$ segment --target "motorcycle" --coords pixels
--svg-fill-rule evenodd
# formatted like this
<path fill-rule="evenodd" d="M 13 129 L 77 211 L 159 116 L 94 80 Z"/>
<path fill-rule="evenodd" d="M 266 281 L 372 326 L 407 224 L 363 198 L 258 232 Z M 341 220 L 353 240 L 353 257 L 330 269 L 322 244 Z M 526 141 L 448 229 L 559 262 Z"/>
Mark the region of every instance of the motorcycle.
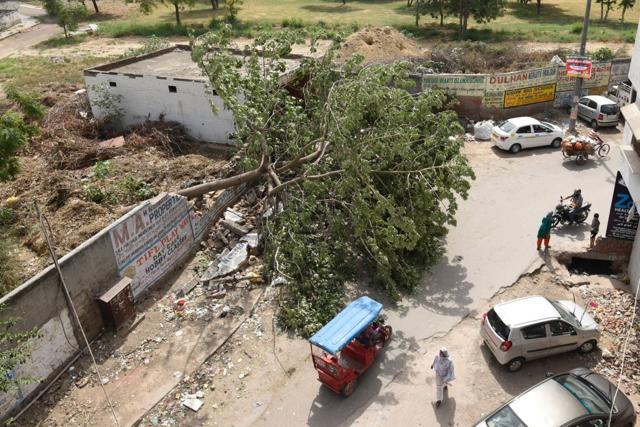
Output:
<path fill-rule="evenodd" d="M 579 224 L 585 221 L 588 217 L 590 211 L 591 205 L 590 203 L 585 203 L 580 208 L 574 209 L 564 204 L 564 198 L 560 197 L 560 203 L 556 207 L 553 215 L 552 228 L 554 228 L 561 223 L 564 224 Z"/>

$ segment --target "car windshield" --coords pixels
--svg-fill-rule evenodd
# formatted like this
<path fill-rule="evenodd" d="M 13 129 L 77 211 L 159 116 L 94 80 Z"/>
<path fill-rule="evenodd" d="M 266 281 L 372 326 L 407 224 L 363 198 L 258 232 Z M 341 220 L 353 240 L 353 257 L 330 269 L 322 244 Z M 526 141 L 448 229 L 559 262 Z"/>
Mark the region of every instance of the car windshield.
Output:
<path fill-rule="evenodd" d="M 601 111 L 603 114 L 612 115 L 617 114 L 619 110 L 618 106 L 614 104 L 606 104 L 601 106 Z"/>
<path fill-rule="evenodd" d="M 578 319 L 574 314 L 569 311 L 561 304 L 557 301 L 553 300 L 549 300 L 559 313 L 563 320 L 567 321 L 569 323 L 574 326 L 578 326 Z"/>
<path fill-rule="evenodd" d="M 511 407 L 507 405 L 494 414 L 489 417 L 485 422 L 488 427 L 527 427 L 520 419 L 511 408 Z"/>
<path fill-rule="evenodd" d="M 608 413 L 610 409 L 609 404 L 594 390 L 585 382 L 570 374 L 554 377 L 554 380 L 564 387 L 568 392 L 572 394 L 589 413 Z"/>
<path fill-rule="evenodd" d="M 500 129 L 503 131 L 508 133 L 512 131 L 515 127 L 515 125 L 509 121 L 504 121 L 498 125 L 499 129 Z"/>
<path fill-rule="evenodd" d="M 510 332 L 509 327 L 504 324 L 504 323 L 497 314 L 493 308 L 487 314 L 487 316 L 489 323 L 494 330 L 503 340 L 507 340 L 509 336 Z"/>

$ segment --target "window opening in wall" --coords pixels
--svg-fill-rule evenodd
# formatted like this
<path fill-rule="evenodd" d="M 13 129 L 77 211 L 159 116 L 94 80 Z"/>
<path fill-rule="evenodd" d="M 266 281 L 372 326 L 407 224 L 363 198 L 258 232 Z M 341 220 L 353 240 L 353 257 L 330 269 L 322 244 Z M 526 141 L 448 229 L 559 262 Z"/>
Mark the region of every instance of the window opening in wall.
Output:
<path fill-rule="evenodd" d="M 110 87 L 116 87 L 117 85 L 117 83 L 112 81 L 110 81 L 109 84 Z"/>
<path fill-rule="evenodd" d="M 177 87 L 172 85 L 169 85 L 168 88 L 170 93 L 177 93 Z"/>

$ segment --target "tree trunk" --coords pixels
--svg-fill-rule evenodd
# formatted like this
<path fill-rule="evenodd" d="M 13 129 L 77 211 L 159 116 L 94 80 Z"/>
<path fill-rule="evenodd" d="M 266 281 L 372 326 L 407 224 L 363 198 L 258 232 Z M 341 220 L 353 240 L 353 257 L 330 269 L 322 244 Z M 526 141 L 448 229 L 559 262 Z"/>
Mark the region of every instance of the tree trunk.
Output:
<path fill-rule="evenodd" d="M 441 0 L 439 3 L 440 24 L 440 26 L 443 26 L 444 12 L 444 8 L 443 10 L 444 5 L 443 4 L 444 0 Z"/>
<path fill-rule="evenodd" d="M 218 4 L 217 6 L 216 0 L 211 0 L 212 9 L 215 10 L 218 8 Z"/>
<path fill-rule="evenodd" d="M 622 10 L 621 19 L 621 23 L 624 24 L 624 20 L 625 14 L 627 8 L 626 5 L 623 5 Z"/>
<path fill-rule="evenodd" d="M 604 18 L 604 0 L 600 3 L 601 7 L 600 5 L 601 8 L 600 13 L 600 20 L 602 21 Z"/>
<path fill-rule="evenodd" d="M 65 25 L 62 26 L 63 28 L 65 38 L 69 38 L 69 34 L 67 28 L 67 26 Z"/>
<path fill-rule="evenodd" d="M 418 27 L 419 27 L 420 9 L 419 11 L 420 0 L 416 0 L 415 3 L 416 10 L 415 15 L 415 26 Z"/>
<path fill-rule="evenodd" d="M 177 3 L 174 3 L 175 13 L 176 20 L 177 24 L 177 26 L 181 26 L 181 22 L 180 17 L 179 7 Z"/>
<path fill-rule="evenodd" d="M 607 1 L 605 13 L 604 20 L 606 21 L 608 19 L 608 15 L 610 11 L 611 7 L 611 5 L 610 1 Z"/>
<path fill-rule="evenodd" d="M 537 0 L 536 10 L 537 14 L 537 16 L 540 16 L 541 10 L 541 0 Z"/>

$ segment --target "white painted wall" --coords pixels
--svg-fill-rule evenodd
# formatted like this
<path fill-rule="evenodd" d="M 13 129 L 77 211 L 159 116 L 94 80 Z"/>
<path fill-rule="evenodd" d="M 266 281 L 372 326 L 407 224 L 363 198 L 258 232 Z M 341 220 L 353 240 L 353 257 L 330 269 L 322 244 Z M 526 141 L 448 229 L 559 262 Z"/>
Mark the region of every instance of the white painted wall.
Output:
<path fill-rule="evenodd" d="M 152 76 L 144 76 L 138 77 L 116 74 L 108 74 L 100 73 L 94 76 L 85 75 L 85 81 L 94 116 L 98 118 L 103 118 L 107 112 L 98 107 L 95 102 L 100 93 L 95 90 L 95 85 L 102 85 L 115 95 L 121 95 L 120 107 L 124 114 L 122 123 L 125 127 L 149 120 L 155 121 L 160 120 L 177 122 L 182 124 L 189 135 L 203 141 L 230 144 L 234 143 L 229 136 L 235 132 L 235 127 L 232 112 L 224 108 L 222 100 L 217 96 L 207 94 L 207 89 L 204 82 L 185 81 L 159 78 Z M 175 86 L 177 90 L 176 94 L 169 92 L 169 86 Z M 213 113 L 211 104 L 215 105 L 217 113 Z M 115 87 L 108 86 L 110 82 L 116 83 Z"/>
<path fill-rule="evenodd" d="M 74 335 L 72 323 L 68 310 L 64 309 L 57 316 L 52 318 L 40 328 L 40 337 L 34 341 L 31 350 L 31 356 L 27 363 L 16 368 L 16 378 L 30 378 L 36 381 L 25 385 L 18 385 L 17 390 L 12 393 L 0 393 L 0 414 L 4 414 L 17 405 L 37 387 L 40 381 L 45 379 L 61 366 L 78 351 L 79 347 Z"/>

